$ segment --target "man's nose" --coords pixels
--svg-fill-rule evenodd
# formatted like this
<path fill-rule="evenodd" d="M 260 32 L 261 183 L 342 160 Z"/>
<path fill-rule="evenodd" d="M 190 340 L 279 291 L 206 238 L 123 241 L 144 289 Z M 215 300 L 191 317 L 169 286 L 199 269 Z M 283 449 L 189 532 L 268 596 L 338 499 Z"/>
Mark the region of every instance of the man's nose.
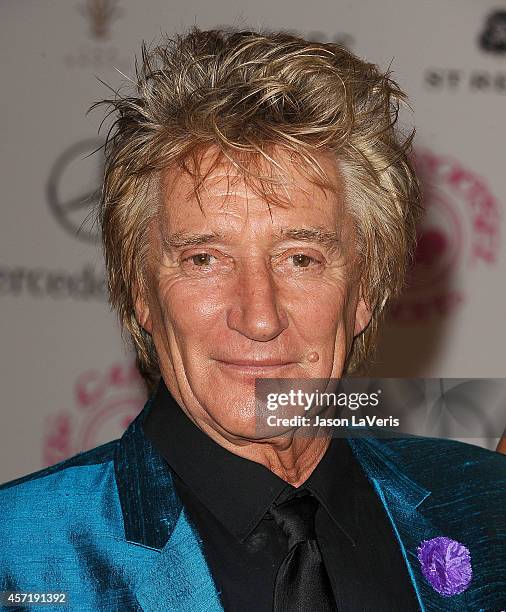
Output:
<path fill-rule="evenodd" d="M 268 262 L 261 258 L 246 258 L 240 263 L 234 292 L 227 319 L 228 326 L 252 340 L 267 341 L 277 337 L 288 325 L 287 315 L 280 301 L 280 291 L 276 285 L 272 270 Z"/>

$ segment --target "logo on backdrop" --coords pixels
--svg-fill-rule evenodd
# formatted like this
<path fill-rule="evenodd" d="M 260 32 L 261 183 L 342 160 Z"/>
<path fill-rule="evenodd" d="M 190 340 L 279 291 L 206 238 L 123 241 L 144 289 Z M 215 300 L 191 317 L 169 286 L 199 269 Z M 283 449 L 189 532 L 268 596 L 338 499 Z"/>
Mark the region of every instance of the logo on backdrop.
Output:
<path fill-rule="evenodd" d="M 90 36 L 98 40 L 107 40 L 110 36 L 110 29 L 112 22 L 122 15 L 124 11 L 119 5 L 118 0 L 88 0 L 78 6 L 79 12 L 88 20 L 90 31 Z"/>
<path fill-rule="evenodd" d="M 100 194 L 100 188 L 103 170 L 103 151 L 97 151 L 103 144 L 102 140 L 94 138 L 81 141 L 67 148 L 56 160 L 51 169 L 46 188 L 48 206 L 58 225 L 74 238 L 94 245 L 99 239 L 99 229 L 96 218 L 96 209 Z M 62 265 L 55 269 L 43 266 L 7 265 L 0 266 L 0 295 L 19 297 L 50 298 L 56 300 L 66 299 L 80 301 L 94 300 L 105 301 L 107 297 L 107 286 L 104 271 L 91 262 L 82 262 L 78 270 L 68 270 L 63 259 Z"/>
<path fill-rule="evenodd" d="M 460 164 L 457 160 L 428 151 L 417 151 L 414 161 L 422 185 L 425 213 L 418 229 L 418 245 L 414 263 L 408 276 L 407 289 L 401 297 L 390 306 L 390 317 L 396 321 L 411 323 L 450 314 L 465 300 L 463 277 L 466 271 L 481 265 L 492 265 L 497 261 L 500 245 L 500 211 L 499 204 L 490 192 L 484 180 Z"/>
<path fill-rule="evenodd" d="M 124 8 L 119 6 L 119 0 L 84 0 L 75 6 L 79 14 L 85 18 L 87 25 L 86 33 L 92 43 L 87 42 L 79 44 L 71 51 L 65 54 L 63 58 L 65 64 L 68 68 L 75 69 L 97 70 L 118 69 L 123 72 L 127 72 L 130 68 L 131 64 L 130 60 L 122 56 L 120 47 L 111 43 L 112 33 L 112 24 L 125 14 Z M 79 40 L 79 35 L 76 31 L 76 39 Z"/>
<path fill-rule="evenodd" d="M 496 54 L 506 54 L 506 10 L 496 10 L 487 17 L 484 28 L 479 38 L 479 44 L 482 50 Z"/>
<path fill-rule="evenodd" d="M 116 362 L 105 370 L 90 369 L 83 372 L 78 376 L 74 384 L 74 403 L 72 407 L 48 417 L 43 440 L 42 453 L 44 465 L 52 465 L 77 453 L 94 447 L 120 437 L 131 422 L 141 410 L 146 400 L 146 396 L 140 376 L 133 362 Z"/>
<path fill-rule="evenodd" d="M 506 94 L 506 70 L 497 70 L 495 66 L 490 68 L 474 68 L 467 65 L 460 66 L 430 66 L 423 73 L 423 84 L 428 91 L 436 92 L 456 92 L 463 91 L 475 94 Z M 484 23 L 476 35 L 476 41 L 480 50 L 488 54 L 498 56 L 506 54 L 506 9 L 494 11 L 486 16 Z"/>
<path fill-rule="evenodd" d="M 93 243 L 97 242 L 99 235 L 99 229 L 96 222 L 95 213 L 100 197 L 100 189 L 104 163 L 102 151 L 99 150 L 103 144 L 103 140 L 94 138 L 81 141 L 69 147 L 57 158 L 50 172 L 47 185 L 47 198 L 50 209 L 60 226 L 74 237 L 78 239 Z"/>

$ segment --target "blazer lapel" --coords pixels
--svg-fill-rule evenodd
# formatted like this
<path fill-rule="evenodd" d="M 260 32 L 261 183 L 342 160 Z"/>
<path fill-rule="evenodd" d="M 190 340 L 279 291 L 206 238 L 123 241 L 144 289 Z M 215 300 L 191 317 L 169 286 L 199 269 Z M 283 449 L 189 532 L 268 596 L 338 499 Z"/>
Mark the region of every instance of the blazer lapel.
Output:
<path fill-rule="evenodd" d="M 361 437 L 349 439 L 349 444 L 369 477 L 387 513 L 402 552 L 422 612 L 457 611 L 469 609 L 472 589 L 451 597 L 444 597 L 434 590 L 422 574 L 417 552 L 418 547 L 422 541 L 445 535 L 444 526 L 434 524 L 426 503 L 431 495 L 431 491 L 418 484 L 404 467 L 402 457 L 390 449 L 387 441 L 373 438 Z"/>
<path fill-rule="evenodd" d="M 147 612 L 195 610 L 204 611 L 222 611 L 219 596 L 203 553 L 201 540 L 188 520 L 174 486 L 170 469 L 142 431 L 142 424 L 152 404 L 148 401 L 141 413 L 130 425 L 120 440 L 115 457 L 115 475 L 123 518 L 126 541 L 133 546 L 147 548 L 159 554 L 140 567 L 135 577 L 134 592 L 140 607 Z"/>
<path fill-rule="evenodd" d="M 147 611 L 160 611 L 187 612 L 191 610 L 202 612 L 218 612 L 223 610 L 215 585 L 202 551 L 201 541 L 189 522 L 183 510 L 172 534 L 159 559 L 153 566 L 136 592 L 137 599 L 142 608 Z"/>

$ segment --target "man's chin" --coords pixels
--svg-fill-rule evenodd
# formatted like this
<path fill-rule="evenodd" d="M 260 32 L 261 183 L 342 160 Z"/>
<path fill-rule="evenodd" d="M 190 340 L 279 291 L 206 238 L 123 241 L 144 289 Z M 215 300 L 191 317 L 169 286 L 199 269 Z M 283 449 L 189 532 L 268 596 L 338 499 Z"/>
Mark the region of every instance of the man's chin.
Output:
<path fill-rule="evenodd" d="M 253 423 L 228 423 L 219 423 L 220 429 L 222 431 L 221 436 L 233 444 L 238 447 L 252 443 L 267 444 L 274 444 L 284 439 L 293 438 L 296 431 L 290 427 L 281 428 L 281 427 L 274 428 L 259 424 L 258 419 Z"/>
<path fill-rule="evenodd" d="M 209 419 L 208 424 L 217 435 L 214 439 L 224 438 L 233 443 L 238 444 L 252 442 L 267 443 L 302 436 L 311 435 L 316 428 L 307 426 L 309 422 L 305 422 L 306 415 L 302 414 L 298 416 L 292 413 L 289 418 L 278 419 L 276 414 L 259 407 L 253 394 L 249 400 L 238 405 L 237 398 L 229 398 L 231 408 L 225 414 L 219 405 L 209 406 L 207 410 Z M 227 405 L 227 399 L 225 395 L 223 405 Z"/>

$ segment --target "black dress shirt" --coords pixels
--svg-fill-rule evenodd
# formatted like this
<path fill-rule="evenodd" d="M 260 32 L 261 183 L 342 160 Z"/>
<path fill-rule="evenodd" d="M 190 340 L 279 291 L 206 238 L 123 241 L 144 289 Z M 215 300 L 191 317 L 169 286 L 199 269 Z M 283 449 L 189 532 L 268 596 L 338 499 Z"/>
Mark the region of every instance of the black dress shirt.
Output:
<path fill-rule="evenodd" d="M 315 518 L 316 534 L 339 611 L 346 612 L 408 612 L 420 610 L 401 550 L 383 506 L 345 439 L 333 438 L 327 451 L 308 479 L 297 489 L 284 481 L 262 465 L 235 455 L 214 442 L 189 419 L 171 396 L 162 380 L 154 397 L 152 408 L 144 424 L 144 432 L 167 462 L 174 475 L 176 489 L 191 520 L 202 538 L 205 555 L 226 612 L 272 612 L 273 591 L 277 570 L 288 552 L 286 538 L 268 512 L 273 503 L 278 503 L 303 489 L 308 490 L 321 502 Z"/>

